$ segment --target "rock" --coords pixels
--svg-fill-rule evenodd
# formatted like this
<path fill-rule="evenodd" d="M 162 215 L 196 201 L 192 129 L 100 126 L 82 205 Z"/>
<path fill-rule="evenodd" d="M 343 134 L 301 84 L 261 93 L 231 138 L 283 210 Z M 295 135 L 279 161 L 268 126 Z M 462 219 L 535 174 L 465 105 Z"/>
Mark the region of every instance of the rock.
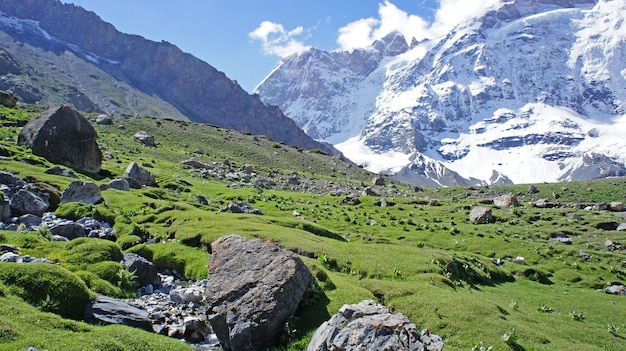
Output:
<path fill-rule="evenodd" d="M 19 247 L 9 244 L 0 244 L 0 253 L 3 253 L 10 252 L 18 254 L 19 252 Z"/>
<path fill-rule="evenodd" d="M 17 260 L 21 257 L 17 254 L 12 252 L 7 252 L 0 255 L 0 262 L 17 262 Z"/>
<path fill-rule="evenodd" d="M 262 211 L 258 209 L 253 208 L 251 205 L 245 202 L 240 202 L 238 203 L 231 201 L 224 207 L 220 209 L 220 212 L 230 212 L 238 214 L 251 214 L 262 215 Z"/>
<path fill-rule="evenodd" d="M 133 136 L 134 139 L 146 146 L 153 147 L 157 145 L 153 136 L 147 132 L 143 131 L 137 131 Z"/>
<path fill-rule="evenodd" d="M 32 192 L 38 196 L 47 203 L 49 207 L 48 211 L 55 211 L 61 203 L 61 194 L 58 189 L 51 185 L 47 183 L 39 182 L 34 183 L 28 183 L 25 188 Z"/>
<path fill-rule="evenodd" d="M 130 187 L 129 182 L 125 179 L 119 178 L 117 179 L 113 179 L 107 183 L 108 188 L 123 191 L 129 191 Z"/>
<path fill-rule="evenodd" d="M 380 176 L 377 177 L 372 180 L 373 185 L 379 186 L 383 186 L 385 185 L 385 181 L 384 177 Z"/>
<path fill-rule="evenodd" d="M 567 236 L 568 235 L 562 232 L 558 232 L 554 234 L 553 234 L 551 238 L 551 240 L 570 245 L 573 244 L 573 239 Z"/>
<path fill-rule="evenodd" d="M 361 203 L 361 202 L 358 195 L 354 194 L 349 194 L 344 198 L 343 203 L 349 204 L 352 205 L 357 205 Z"/>
<path fill-rule="evenodd" d="M 7 186 L 8 193 L 3 190 L 4 193 L 10 197 L 14 195 L 13 194 L 26 185 L 26 182 L 22 179 L 16 176 L 11 173 L 3 171 L 0 171 L 0 184 Z"/>
<path fill-rule="evenodd" d="M 527 191 L 527 194 L 535 194 L 539 193 L 539 191 L 536 186 L 532 185 L 530 185 Z"/>
<path fill-rule="evenodd" d="M 616 231 L 626 231 L 626 223 L 620 223 L 618 227 L 617 226 Z"/>
<path fill-rule="evenodd" d="M 26 214 L 21 216 L 17 219 L 18 224 L 22 224 L 34 230 L 42 223 L 42 218 L 39 216 L 32 214 Z"/>
<path fill-rule="evenodd" d="M 152 331 L 152 325 L 147 311 L 124 302 L 105 296 L 100 295 L 93 301 L 88 304 L 85 310 L 85 320 L 90 323 L 119 324 L 135 327 L 148 331 Z"/>
<path fill-rule="evenodd" d="M 46 201 L 36 194 L 30 191 L 25 189 L 21 189 L 11 197 L 9 204 L 13 216 L 21 216 L 27 214 L 33 214 L 40 217 L 49 209 L 49 205 Z"/>
<path fill-rule="evenodd" d="M 0 91 L 0 105 L 13 108 L 17 107 L 17 101 L 18 101 L 17 97 L 10 92 L 8 92 Z"/>
<path fill-rule="evenodd" d="M 81 225 L 76 223 L 67 221 L 68 222 L 59 223 L 48 227 L 51 235 L 55 236 L 59 236 L 67 238 L 68 240 L 72 240 L 77 238 L 86 236 L 85 228 Z"/>
<path fill-rule="evenodd" d="M 209 202 L 206 197 L 205 197 L 201 195 L 197 195 L 194 197 L 195 201 L 196 201 L 202 205 L 209 205 Z"/>
<path fill-rule="evenodd" d="M 518 256 L 512 260 L 512 263 L 524 265 L 526 264 L 525 258 L 521 256 Z"/>
<path fill-rule="evenodd" d="M 609 210 L 613 212 L 620 212 L 624 211 L 624 204 L 621 202 L 611 202 L 609 205 Z"/>
<path fill-rule="evenodd" d="M 469 217 L 470 221 L 476 224 L 481 224 L 490 223 L 493 219 L 492 212 L 491 208 L 481 207 L 476 207 L 471 210 Z"/>
<path fill-rule="evenodd" d="M 248 164 L 244 164 L 246 165 L 243 165 L 241 170 L 246 174 L 251 175 L 254 173 L 254 169 L 252 165 Z"/>
<path fill-rule="evenodd" d="M 175 302 L 182 303 L 192 302 L 197 304 L 202 302 L 204 300 L 204 296 L 203 292 L 199 289 L 191 287 L 192 288 L 178 288 L 170 291 L 170 299 Z"/>
<path fill-rule="evenodd" d="M 620 283 L 615 282 L 610 284 L 606 289 L 606 293 L 610 294 L 621 295 L 626 295 L 626 287 L 625 285 Z"/>
<path fill-rule="evenodd" d="M 379 194 L 371 187 L 365 187 L 362 193 L 363 196 L 379 196 Z"/>
<path fill-rule="evenodd" d="M 156 179 L 154 175 L 150 172 L 133 161 L 127 168 L 124 175 L 121 177 L 129 183 L 130 188 L 139 189 L 145 186 L 152 186 L 156 185 Z"/>
<path fill-rule="evenodd" d="M 82 202 L 86 204 L 97 204 L 104 201 L 102 196 L 98 185 L 92 182 L 78 181 L 74 181 L 64 190 L 61 196 L 61 203 L 76 202 Z"/>
<path fill-rule="evenodd" d="M 549 208 L 554 206 L 550 204 L 548 199 L 546 198 L 542 198 L 544 199 L 540 199 L 535 202 L 534 207 L 539 208 Z"/>
<path fill-rule="evenodd" d="M 211 333 L 211 328 L 204 319 L 196 317 L 186 317 L 184 320 L 183 333 L 183 337 L 187 342 L 192 343 L 199 343 L 205 341 Z"/>
<path fill-rule="evenodd" d="M 421 333 L 414 324 L 405 315 L 390 312 L 387 308 L 370 300 L 351 305 L 345 305 L 328 321 L 323 323 L 315 332 L 308 346 L 307 351 L 327 351 L 331 350 L 354 351 L 380 350 L 439 351 L 443 349 L 443 343 L 442 338 L 426 330 Z"/>
<path fill-rule="evenodd" d="M 55 166 L 45 171 L 46 174 L 50 174 L 62 176 L 76 179 L 78 178 L 75 173 L 74 173 L 70 170 L 57 166 Z"/>
<path fill-rule="evenodd" d="M 154 286 L 160 285 L 160 279 L 158 275 L 158 272 L 155 266 L 152 262 L 137 254 L 131 253 L 124 253 L 122 265 L 127 268 L 129 271 L 134 272 L 138 286 L 141 287 L 151 284 Z"/>
<path fill-rule="evenodd" d="M 517 198 L 512 194 L 507 194 L 494 198 L 493 200 L 493 204 L 498 207 L 502 208 L 503 207 L 515 207 L 519 206 L 519 204 Z"/>
<path fill-rule="evenodd" d="M 51 162 L 60 164 L 94 173 L 100 173 L 102 154 L 96 141 L 97 137 L 96 131 L 82 115 L 71 107 L 66 105 L 49 109 L 29 121 L 22 129 L 18 137 L 18 144 L 27 146 L 32 149 L 33 154 L 43 157 Z"/>
<path fill-rule="evenodd" d="M 246 351 L 260 351 L 277 342 L 287 320 L 296 310 L 307 290 L 314 281 L 312 274 L 296 254 L 282 249 L 270 242 L 259 240 L 249 240 L 237 235 L 230 235 L 221 238 L 211 244 L 211 255 L 209 265 L 209 275 L 206 291 L 206 297 L 210 324 L 225 350 Z"/>
<path fill-rule="evenodd" d="M 211 164 L 205 163 L 193 157 L 183 161 L 182 164 L 185 166 L 197 169 L 214 169 L 214 168 Z"/>
<path fill-rule="evenodd" d="M 112 119 L 109 115 L 104 114 L 96 117 L 96 124 L 101 125 L 111 125 L 113 124 L 113 120 Z"/>

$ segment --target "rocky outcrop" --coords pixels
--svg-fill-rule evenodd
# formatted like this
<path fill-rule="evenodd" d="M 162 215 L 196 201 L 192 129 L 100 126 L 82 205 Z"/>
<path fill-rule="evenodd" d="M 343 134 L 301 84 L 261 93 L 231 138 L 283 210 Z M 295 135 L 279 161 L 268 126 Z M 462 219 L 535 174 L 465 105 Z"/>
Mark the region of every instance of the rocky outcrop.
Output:
<path fill-rule="evenodd" d="M 234 234 L 219 239 L 211 244 L 212 253 L 209 264 L 209 276 L 206 292 L 206 300 L 209 307 L 208 316 L 211 325 L 225 350 L 242 351 L 260 351 L 277 342 L 287 320 L 296 310 L 306 291 L 315 280 L 308 269 L 296 254 L 284 250 L 270 242 L 259 240 L 249 240 Z"/>
<path fill-rule="evenodd" d="M 18 137 L 18 144 L 27 146 L 32 149 L 33 154 L 43 157 L 51 162 L 61 164 L 99 174 L 102 160 L 102 154 L 96 141 L 97 133 L 91 125 L 80 113 L 69 106 L 61 106 L 49 109 L 34 118 L 25 125 Z"/>
<path fill-rule="evenodd" d="M 427 330 L 420 332 L 414 324 L 405 315 L 390 312 L 387 308 L 372 301 L 367 300 L 356 304 L 343 306 L 337 314 L 319 327 L 313 336 L 306 351 L 330 351 L 334 350 L 351 351 L 384 350 L 432 351 L 441 351 L 444 345 L 442 339 L 438 335 L 432 334 Z"/>

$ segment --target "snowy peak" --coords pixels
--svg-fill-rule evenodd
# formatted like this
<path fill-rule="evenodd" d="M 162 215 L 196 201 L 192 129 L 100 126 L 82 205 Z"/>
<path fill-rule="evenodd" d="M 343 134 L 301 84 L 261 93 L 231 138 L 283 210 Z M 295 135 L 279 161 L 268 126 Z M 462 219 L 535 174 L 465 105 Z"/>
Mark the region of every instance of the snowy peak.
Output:
<path fill-rule="evenodd" d="M 256 90 L 264 101 L 279 106 L 314 138 L 331 142 L 349 158 L 376 172 L 389 172 L 404 180 L 438 185 L 552 181 L 625 175 L 626 141 L 621 135 L 625 134 L 626 72 L 626 2 L 622 0 L 518 0 L 504 2 L 496 9 L 479 18 L 464 22 L 441 38 L 410 43 L 398 33 L 393 33 L 368 48 L 346 52 L 327 53 L 317 50 L 283 60 Z M 305 59 L 306 65 L 295 65 Z"/>

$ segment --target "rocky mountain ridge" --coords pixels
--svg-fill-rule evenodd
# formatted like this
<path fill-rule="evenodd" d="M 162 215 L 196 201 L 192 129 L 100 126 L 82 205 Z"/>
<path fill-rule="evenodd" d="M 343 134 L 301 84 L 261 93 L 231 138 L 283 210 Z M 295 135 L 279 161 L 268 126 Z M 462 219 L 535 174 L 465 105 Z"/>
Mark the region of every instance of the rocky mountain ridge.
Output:
<path fill-rule="evenodd" d="M 314 138 L 331 142 L 349 158 L 375 172 L 391 173 L 401 180 L 431 185 L 520 183 L 548 181 L 561 181 L 625 175 L 622 134 L 625 126 L 626 77 L 624 15 L 626 8 L 624 1 L 565 0 L 508 1 L 483 16 L 462 23 L 442 38 L 409 42 L 400 33 L 393 33 L 369 47 L 348 52 L 326 52 L 316 49 L 283 59 L 255 90 L 266 103 L 278 105 Z"/>
<path fill-rule="evenodd" d="M 152 116 L 191 120 L 266 136 L 275 140 L 309 149 L 320 149 L 333 153 L 337 152 L 331 146 L 314 140 L 303 132 L 275 106 L 266 105 L 255 95 L 250 95 L 234 82 L 213 67 L 167 42 L 154 42 L 139 36 L 120 33 L 110 24 L 103 21 L 94 13 L 73 5 L 54 0 L 30 0 L 17 2 L 2 0 L 0 4 L 0 34 L 3 43 L 0 47 L 0 88 L 12 91 L 24 101 L 51 104 L 68 103 L 80 109 L 113 113 L 147 114 Z"/>

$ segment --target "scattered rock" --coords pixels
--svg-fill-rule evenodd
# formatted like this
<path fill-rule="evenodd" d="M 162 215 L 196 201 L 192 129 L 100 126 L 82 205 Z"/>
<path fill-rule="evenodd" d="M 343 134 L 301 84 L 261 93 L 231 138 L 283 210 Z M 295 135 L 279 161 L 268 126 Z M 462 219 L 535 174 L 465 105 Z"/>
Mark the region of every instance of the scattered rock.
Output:
<path fill-rule="evenodd" d="M 471 222 L 477 224 L 481 224 L 490 223 L 493 219 L 492 213 L 492 209 L 491 208 L 481 207 L 476 207 L 471 210 L 471 211 L 469 215 L 469 218 Z"/>
<path fill-rule="evenodd" d="M 361 203 L 361 202 L 358 195 L 354 194 L 349 194 L 344 198 L 343 203 L 345 203 L 351 205 L 357 205 Z"/>
<path fill-rule="evenodd" d="M 70 170 L 57 166 L 55 166 L 45 171 L 45 173 L 49 174 L 62 176 L 76 179 L 78 178 L 75 173 L 74 173 Z"/>
<path fill-rule="evenodd" d="M 155 138 L 150 134 L 148 132 L 142 131 L 137 131 L 133 136 L 133 138 L 142 144 L 146 146 L 152 147 L 156 146 Z"/>
<path fill-rule="evenodd" d="M 385 185 L 385 181 L 384 177 L 380 176 L 376 177 L 372 180 L 373 185 L 379 186 L 383 186 Z"/>
<path fill-rule="evenodd" d="M 624 211 L 624 204 L 621 202 L 611 202 L 609 205 L 609 210 L 613 212 L 620 212 Z"/>
<path fill-rule="evenodd" d="M 212 169 L 214 168 L 211 164 L 205 163 L 193 157 L 183 161 L 182 164 L 185 166 L 197 169 Z"/>
<path fill-rule="evenodd" d="M 524 265 L 526 264 L 525 258 L 521 256 L 517 256 L 516 258 L 512 259 L 512 263 Z"/>
<path fill-rule="evenodd" d="M 492 203 L 496 206 L 501 208 L 506 207 L 515 207 L 519 206 L 519 204 L 517 198 L 512 194 L 507 194 L 494 198 Z"/>
<path fill-rule="evenodd" d="M 343 306 L 336 315 L 319 327 L 313 336 L 306 351 L 325 351 L 332 350 L 355 351 L 377 350 L 440 351 L 444 346 L 442 338 L 425 330 L 420 332 L 414 324 L 405 315 L 390 312 L 387 308 L 370 300 L 366 300 L 356 304 Z"/>
<path fill-rule="evenodd" d="M 262 211 L 258 209 L 254 208 L 249 204 L 245 202 L 241 202 L 237 203 L 238 202 L 231 201 L 224 207 L 220 209 L 220 212 L 230 212 L 238 214 L 249 214 L 262 215 Z"/>
<path fill-rule="evenodd" d="M 562 232 L 558 232 L 554 234 L 553 234 L 551 238 L 551 240 L 566 244 L 570 245 L 573 244 L 573 239 L 569 237 L 568 236 L 568 235 Z"/>
<path fill-rule="evenodd" d="M 86 232 L 85 228 L 81 225 L 70 221 L 65 221 L 67 222 L 63 222 L 49 226 L 48 228 L 51 234 L 55 236 L 61 236 L 67 238 L 68 240 L 72 240 L 77 238 L 86 236 Z"/>
<path fill-rule="evenodd" d="M 107 183 L 107 187 L 111 189 L 114 189 L 122 191 L 129 191 L 130 187 L 129 183 L 126 179 L 120 178 L 116 178 L 118 179 L 113 179 Z"/>
<path fill-rule="evenodd" d="M 221 238 L 211 244 L 211 255 L 209 265 L 209 276 L 206 292 L 206 298 L 208 306 L 208 317 L 211 325 L 225 350 L 248 351 L 259 351 L 276 344 L 287 320 L 296 310 L 305 293 L 314 281 L 312 274 L 296 254 L 282 249 L 270 242 L 259 240 L 249 240 L 237 235 L 230 235 Z"/>
<path fill-rule="evenodd" d="M 201 195 L 196 195 L 194 199 L 199 203 L 202 205 L 209 205 L 209 202 L 207 198 Z"/>
<path fill-rule="evenodd" d="M 539 191 L 536 186 L 532 185 L 530 185 L 527 191 L 527 194 L 535 194 L 539 193 Z"/>
<path fill-rule="evenodd" d="M 545 198 L 541 199 L 540 199 L 535 202 L 534 207 L 539 208 L 549 208 L 554 207 L 551 203 L 550 205 L 549 199 Z"/>
<path fill-rule="evenodd" d="M 619 223 L 615 222 L 601 222 L 595 224 L 595 228 L 604 230 L 611 231 L 617 230 L 618 226 L 619 228 Z"/>
<path fill-rule="evenodd" d="M 613 282 L 607 287 L 605 291 L 609 294 L 620 295 L 626 295 L 626 287 L 623 283 Z"/>
<path fill-rule="evenodd" d="M 152 186 L 156 185 L 156 179 L 154 175 L 150 172 L 133 161 L 127 168 L 124 175 L 121 177 L 128 182 L 130 188 L 139 189 L 145 186 Z"/>
<path fill-rule="evenodd" d="M 626 223 L 620 223 L 616 229 L 616 231 L 626 231 Z"/>
<path fill-rule="evenodd" d="M 93 301 L 88 304 L 85 310 L 85 321 L 96 324 L 121 324 L 143 329 L 148 331 L 152 331 L 152 325 L 150 321 L 148 311 L 107 296 L 100 295 Z"/>
<path fill-rule="evenodd" d="M 363 196 L 379 196 L 379 194 L 371 187 L 365 187 L 362 193 Z"/>
<path fill-rule="evenodd" d="M 104 199 L 101 194 L 100 189 L 98 185 L 92 182 L 78 181 L 74 181 L 64 190 L 61 196 L 61 203 L 76 202 L 82 202 L 86 204 L 97 204 L 104 201 Z"/>
<path fill-rule="evenodd" d="M 70 106 L 64 106 L 49 109 L 29 121 L 22 129 L 18 137 L 18 144 L 27 146 L 32 149 L 33 154 L 43 157 L 51 162 L 85 170 L 94 173 L 100 173 L 102 154 L 96 141 L 97 133 L 88 120 Z"/>

